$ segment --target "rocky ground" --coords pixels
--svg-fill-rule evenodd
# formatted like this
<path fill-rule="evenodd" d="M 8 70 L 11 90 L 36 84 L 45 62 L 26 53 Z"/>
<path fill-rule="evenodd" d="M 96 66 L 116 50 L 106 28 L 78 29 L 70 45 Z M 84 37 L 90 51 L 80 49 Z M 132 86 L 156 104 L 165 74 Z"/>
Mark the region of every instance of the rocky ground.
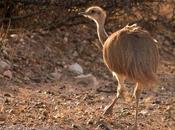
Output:
<path fill-rule="evenodd" d="M 26 33 L 11 34 L 7 40 L 6 45 L 1 54 L 1 66 L 0 117 L 0 129 L 5 130 L 26 130 L 30 129 L 65 130 L 73 129 L 78 130 L 91 130 L 95 129 L 118 130 L 128 129 L 132 127 L 134 120 L 135 108 L 135 104 L 134 100 L 129 102 L 120 99 L 114 107 L 113 115 L 109 116 L 104 116 L 102 115 L 104 107 L 112 100 L 116 93 L 116 83 L 114 79 L 103 63 L 101 52 L 95 44 L 98 44 L 95 32 L 93 37 L 90 33 L 93 30 L 84 25 L 79 25 L 79 27 L 72 27 L 69 31 L 64 27 L 48 32 L 42 31 L 34 33 L 24 32 Z M 175 86 L 175 66 L 174 57 L 160 50 L 161 52 L 161 60 L 158 73 L 160 83 L 154 88 L 148 91 L 144 91 L 141 98 L 139 110 L 139 125 L 140 129 L 149 130 L 175 130 Z M 129 91 L 132 93 L 134 84 L 130 82 L 126 82 Z"/>
<path fill-rule="evenodd" d="M 0 130 L 128 130 L 134 125 L 135 105 L 134 99 L 130 101 L 119 99 L 114 108 L 113 115 L 107 116 L 102 115 L 104 107 L 111 102 L 116 93 L 116 88 L 117 84 L 111 73 L 107 69 L 103 62 L 101 50 L 99 48 L 99 44 L 94 27 L 84 24 L 67 27 L 61 27 L 51 31 L 38 30 L 36 31 L 17 30 L 9 33 L 7 38 L 3 40 L 3 46 L 1 46 L 0 59 Z M 141 97 L 139 107 L 139 128 L 142 130 L 175 130 L 175 59 L 174 55 L 175 53 L 173 37 L 174 33 L 170 31 L 169 32 L 160 26 L 157 27 L 161 30 L 165 30 L 160 33 L 152 29 L 151 34 L 160 42 L 160 52 L 161 58 L 158 72 L 159 82 L 155 87 L 150 90 L 144 90 Z M 126 81 L 128 91 L 132 94 L 134 83 Z M 107 24 L 108 32 L 119 28 L 112 25 L 115 24 Z"/>

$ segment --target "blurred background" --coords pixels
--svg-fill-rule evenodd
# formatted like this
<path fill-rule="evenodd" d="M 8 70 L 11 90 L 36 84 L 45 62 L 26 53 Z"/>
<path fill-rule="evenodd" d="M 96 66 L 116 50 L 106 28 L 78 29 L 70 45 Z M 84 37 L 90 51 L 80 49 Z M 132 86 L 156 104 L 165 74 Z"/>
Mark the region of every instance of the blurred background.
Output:
<path fill-rule="evenodd" d="M 107 130 L 115 129 L 118 130 L 131 127 L 134 111 L 134 102 L 128 103 L 121 101 L 117 104 L 113 117 L 108 118 L 100 116 L 104 106 L 108 104 L 116 92 L 117 83 L 103 63 L 102 54 L 96 31 L 96 27 L 95 23 L 77 14 L 93 5 L 97 5 L 105 9 L 107 13 L 106 23 L 105 27 L 109 35 L 110 34 L 120 29 L 128 24 L 132 24 L 136 23 L 150 32 L 153 37 L 159 42 L 159 48 L 161 59 L 158 74 L 160 81 L 156 88 L 151 91 L 145 91 L 141 103 L 141 108 L 145 108 L 140 112 L 141 123 L 138 125 L 144 129 L 155 130 L 159 129 L 164 130 L 171 130 L 175 129 L 175 61 L 175 0 L 63 0 L 1 0 L 0 3 L 0 129 L 15 129 L 19 128 L 24 129 L 41 128 L 70 130 L 68 129 L 78 129 L 82 130 L 89 129 L 101 129 L 101 123 L 105 126 Z M 131 92 L 134 84 L 127 81 L 128 90 Z"/>

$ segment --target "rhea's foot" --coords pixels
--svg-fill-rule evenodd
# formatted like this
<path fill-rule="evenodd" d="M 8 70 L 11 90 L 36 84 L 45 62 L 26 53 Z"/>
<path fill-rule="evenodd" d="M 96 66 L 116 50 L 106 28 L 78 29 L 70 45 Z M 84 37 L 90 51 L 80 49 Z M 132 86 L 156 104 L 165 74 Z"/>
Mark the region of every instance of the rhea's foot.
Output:
<path fill-rule="evenodd" d="M 110 106 L 106 106 L 104 109 L 104 111 L 103 115 L 112 115 L 113 110 L 113 106 L 112 105 L 108 105 Z"/>

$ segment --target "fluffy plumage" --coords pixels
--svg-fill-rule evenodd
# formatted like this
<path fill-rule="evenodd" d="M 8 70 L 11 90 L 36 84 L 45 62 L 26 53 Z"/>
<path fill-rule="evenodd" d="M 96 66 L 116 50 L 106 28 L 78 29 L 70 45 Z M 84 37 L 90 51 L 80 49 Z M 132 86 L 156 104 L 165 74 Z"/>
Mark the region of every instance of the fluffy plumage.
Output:
<path fill-rule="evenodd" d="M 122 29 L 114 33 L 108 37 L 104 44 L 103 51 L 103 56 L 105 63 L 111 71 L 112 71 L 120 75 L 123 75 L 128 78 L 137 82 L 141 83 L 145 85 L 151 84 L 156 82 L 156 75 L 155 75 L 158 65 L 158 58 L 159 60 L 157 45 L 156 41 L 152 38 L 148 32 L 142 29 L 138 26 L 135 23 L 134 25 L 128 26 L 128 25 Z"/>

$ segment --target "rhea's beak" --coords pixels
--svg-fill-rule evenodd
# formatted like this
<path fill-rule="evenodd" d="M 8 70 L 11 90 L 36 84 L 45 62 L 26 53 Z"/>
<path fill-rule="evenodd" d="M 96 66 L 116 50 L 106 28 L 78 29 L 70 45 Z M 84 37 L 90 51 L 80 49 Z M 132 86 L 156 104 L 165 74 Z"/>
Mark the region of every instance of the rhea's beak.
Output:
<path fill-rule="evenodd" d="M 86 18 L 88 16 L 87 12 L 80 12 L 77 14 L 85 16 Z"/>

